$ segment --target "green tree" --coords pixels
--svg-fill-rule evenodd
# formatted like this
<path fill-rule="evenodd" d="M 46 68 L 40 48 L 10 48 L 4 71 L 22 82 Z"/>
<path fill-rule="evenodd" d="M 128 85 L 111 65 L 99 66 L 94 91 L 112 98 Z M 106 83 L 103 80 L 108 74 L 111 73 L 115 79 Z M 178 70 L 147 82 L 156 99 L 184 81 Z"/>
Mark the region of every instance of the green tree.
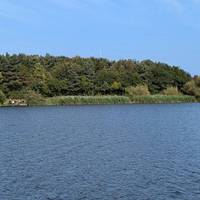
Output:
<path fill-rule="evenodd" d="M 114 81 L 111 85 L 112 94 L 113 93 L 121 94 L 122 92 L 122 87 L 120 82 Z"/>
<path fill-rule="evenodd" d="M 19 76 L 19 80 L 21 83 L 23 87 L 23 88 L 30 87 L 31 87 L 33 79 L 32 76 L 31 71 L 26 66 L 22 65 L 20 65 L 18 69 L 19 73 L 18 71 Z"/>
<path fill-rule="evenodd" d="M 3 86 L 2 86 L 4 91 L 7 93 L 10 91 L 19 90 L 22 88 L 22 83 L 20 82 L 18 70 L 17 66 L 10 63 L 9 64 L 9 60 L 7 61 L 6 61 L 2 68 L 1 75 L 2 73 L 3 79 Z"/>
<path fill-rule="evenodd" d="M 38 93 L 32 90 L 27 90 L 24 94 L 24 98 L 28 106 L 39 105 L 41 105 L 42 104 L 44 100 L 41 94 Z"/>
<path fill-rule="evenodd" d="M 0 73 L 0 89 L 2 89 L 3 83 L 3 76 L 1 72 Z"/>
<path fill-rule="evenodd" d="M 44 66 L 39 63 L 35 64 L 33 71 L 33 78 L 32 89 L 37 92 L 42 94 L 43 95 L 47 95 L 49 93 L 48 86 L 48 82 L 51 78 L 51 76 L 49 72 L 44 68 Z"/>
<path fill-rule="evenodd" d="M 5 102 L 6 98 L 5 94 L 0 90 L 0 104 L 3 104 Z"/>
<path fill-rule="evenodd" d="M 49 80 L 47 84 L 48 84 L 48 90 L 49 88 L 48 96 L 53 96 L 66 95 L 68 92 L 68 81 L 66 80 L 60 80 L 56 78 L 53 78 Z"/>
<path fill-rule="evenodd" d="M 73 58 L 70 58 L 62 56 L 57 56 L 47 55 L 45 56 L 18 54 L 11 55 L 7 54 L 5 55 L 0 55 L 0 89 L 8 96 L 11 94 L 25 90 L 32 90 L 44 96 L 69 95 L 84 95 L 107 94 L 125 94 L 125 89 L 131 86 L 134 87 L 138 85 L 147 85 L 151 93 L 154 94 L 159 93 L 167 88 L 168 86 L 177 87 L 179 91 L 183 91 L 187 86 L 183 86 L 192 80 L 191 75 L 177 67 L 168 65 L 163 63 L 159 63 L 148 60 L 143 61 L 127 60 L 112 61 L 101 58 L 82 58 L 77 56 Z M 193 79 L 195 87 L 196 94 L 200 84 L 197 76 Z"/>

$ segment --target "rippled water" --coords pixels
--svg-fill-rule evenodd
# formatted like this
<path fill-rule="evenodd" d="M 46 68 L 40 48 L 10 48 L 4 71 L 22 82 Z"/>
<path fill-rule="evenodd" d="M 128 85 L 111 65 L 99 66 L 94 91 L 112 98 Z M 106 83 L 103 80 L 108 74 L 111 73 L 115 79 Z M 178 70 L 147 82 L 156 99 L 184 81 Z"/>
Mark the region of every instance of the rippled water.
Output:
<path fill-rule="evenodd" d="M 103 200 L 111 199 L 138 200 L 169 200 L 173 199 L 188 200 L 200 200 L 200 104 L 180 104 L 178 105 L 150 105 L 94 106 L 53 107 L 21 108 L 0 108 L 0 200 L 72 200 L 76 199 Z"/>

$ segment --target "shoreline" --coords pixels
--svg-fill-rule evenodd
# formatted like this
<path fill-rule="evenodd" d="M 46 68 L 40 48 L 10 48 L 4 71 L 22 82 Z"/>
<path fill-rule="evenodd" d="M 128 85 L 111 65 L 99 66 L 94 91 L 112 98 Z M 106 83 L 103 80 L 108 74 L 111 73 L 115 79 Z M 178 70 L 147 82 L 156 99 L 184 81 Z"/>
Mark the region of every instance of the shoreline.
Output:
<path fill-rule="evenodd" d="M 0 109 L 3 108 L 24 108 L 39 107 L 37 108 L 42 107 L 67 107 L 78 106 L 76 107 L 81 106 L 113 106 L 117 105 L 121 106 L 132 105 L 175 105 L 179 104 L 177 105 L 184 104 L 199 104 L 199 102 L 189 102 L 187 103 L 181 102 L 177 103 L 135 103 L 119 104 L 77 104 L 55 105 L 38 105 L 22 106 L 14 105 L 16 106 L 8 105 L 0 105 Z"/>
<path fill-rule="evenodd" d="M 138 96 L 110 96 L 106 95 L 108 96 L 59 96 L 41 99 L 39 101 L 35 100 L 33 102 L 29 102 L 25 104 L 10 104 L 8 100 L 7 101 L 7 102 L 2 105 L 0 105 L 0 107 L 17 107 L 46 106 L 73 106 L 78 105 L 76 106 L 93 105 L 122 105 L 149 104 L 151 105 L 156 104 L 173 104 L 198 103 L 197 99 L 195 97 L 191 96 L 184 95 L 176 96 L 158 95 Z"/>

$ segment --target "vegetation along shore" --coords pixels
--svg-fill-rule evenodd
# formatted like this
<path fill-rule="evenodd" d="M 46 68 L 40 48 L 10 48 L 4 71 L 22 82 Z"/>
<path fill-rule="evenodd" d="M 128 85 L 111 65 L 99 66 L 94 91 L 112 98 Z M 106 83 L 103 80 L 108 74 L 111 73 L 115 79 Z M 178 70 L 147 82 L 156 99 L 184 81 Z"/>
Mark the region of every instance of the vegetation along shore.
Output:
<path fill-rule="evenodd" d="M 176 66 L 171 66 L 163 63 L 155 62 L 148 60 L 141 61 L 127 60 L 112 61 L 104 58 L 82 58 L 77 56 L 72 58 L 61 56 L 52 56 L 47 54 L 46 56 L 28 55 L 23 54 L 13 55 L 5 54 L 7 55 L 0 55 L 0 104 L 3 106 L 51 105 L 63 105 L 86 104 L 117 104 L 140 103 L 179 103 L 198 102 L 200 98 L 200 76 L 193 76 Z"/>

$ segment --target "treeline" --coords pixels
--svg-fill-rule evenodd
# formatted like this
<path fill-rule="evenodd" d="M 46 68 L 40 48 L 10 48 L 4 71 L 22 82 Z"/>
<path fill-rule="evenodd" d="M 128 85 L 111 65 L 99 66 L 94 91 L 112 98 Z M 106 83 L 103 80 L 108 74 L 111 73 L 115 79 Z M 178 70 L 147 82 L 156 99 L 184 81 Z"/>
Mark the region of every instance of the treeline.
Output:
<path fill-rule="evenodd" d="M 91 95 L 124 95 L 128 88 L 143 85 L 147 86 L 149 93 L 154 94 L 158 94 L 170 87 L 177 88 L 179 92 L 194 95 L 199 91 L 192 92 L 190 87 L 196 87 L 196 82 L 192 79 L 191 75 L 178 67 L 174 66 L 170 66 L 166 64 L 147 60 L 141 62 L 133 60 L 125 60 L 113 61 L 102 58 L 87 58 L 75 57 L 71 58 L 67 57 L 46 55 L 47 56 L 29 55 L 20 54 L 16 55 L 0 55 L 0 90 L 7 98 L 16 96 L 27 92 L 25 91 L 33 92 L 44 97 L 62 96 L 71 95 Z"/>

